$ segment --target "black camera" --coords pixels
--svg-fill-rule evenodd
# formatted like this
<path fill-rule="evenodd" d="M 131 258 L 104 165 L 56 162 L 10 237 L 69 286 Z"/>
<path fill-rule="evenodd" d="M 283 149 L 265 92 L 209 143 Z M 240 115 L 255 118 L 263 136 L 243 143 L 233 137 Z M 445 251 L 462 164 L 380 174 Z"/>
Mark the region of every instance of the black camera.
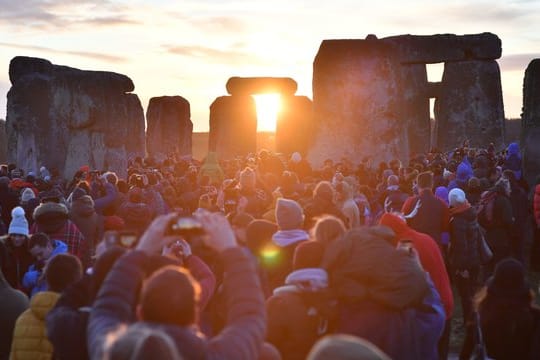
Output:
<path fill-rule="evenodd" d="M 169 235 L 176 235 L 184 237 L 186 240 L 190 238 L 195 236 L 199 236 L 205 234 L 204 228 L 199 221 L 192 217 L 178 217 L 170 224 L 169 229 Z"/>

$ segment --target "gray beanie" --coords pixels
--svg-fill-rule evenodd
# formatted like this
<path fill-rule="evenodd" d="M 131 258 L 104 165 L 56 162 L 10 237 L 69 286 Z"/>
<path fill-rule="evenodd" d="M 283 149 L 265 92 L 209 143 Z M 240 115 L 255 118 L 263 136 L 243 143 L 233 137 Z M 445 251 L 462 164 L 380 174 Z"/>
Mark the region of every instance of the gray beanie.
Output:
<path fill-rule="evenodd" d="M 275 215 L 279 229 L 282 230 L 290 230 L 301 229 L 303 228 L 304 216 L 303 211 L 299 204 L 295 201 L 290 199 L 278 198 L 276 206 Z"/>

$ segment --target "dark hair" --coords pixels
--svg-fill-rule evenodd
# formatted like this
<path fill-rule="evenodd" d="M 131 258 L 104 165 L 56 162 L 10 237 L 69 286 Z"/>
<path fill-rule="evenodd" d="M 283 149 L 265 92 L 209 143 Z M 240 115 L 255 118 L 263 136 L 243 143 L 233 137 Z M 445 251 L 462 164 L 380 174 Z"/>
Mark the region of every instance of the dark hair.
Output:
<path fill-rule="evenodd" d="M 48 235 L 45 233 L 41 232 L 41 233 L 32 234 L 29 239 L 28 244 L 28 248 L 31 249 L 36 246 L 42 247 L 46 247 L 47 245 L 52 244 L 52 242 Z"/>
<path fill-rule="evenodd" d="M 48 263 L 45 270 L 45 277 L 50 291 L 58 292 L 62 292 L 70 285 L 81 279 L 82 275 L 82 266 L 80 260 L 75 256 L 71 254 L 57 254 Z"/>
<path fill-rule="evenodd" d="M 199 299 L 200 289 L 199 285 L 193 278 L 188 271 L 176 266 L 166 266 L 155 273 L 145 281 L 141 292 L 140 303 L 142 308 L 144 320 L 157 323 L 183 326 L 187 326 L 196 322 L 196 305 Z"/>

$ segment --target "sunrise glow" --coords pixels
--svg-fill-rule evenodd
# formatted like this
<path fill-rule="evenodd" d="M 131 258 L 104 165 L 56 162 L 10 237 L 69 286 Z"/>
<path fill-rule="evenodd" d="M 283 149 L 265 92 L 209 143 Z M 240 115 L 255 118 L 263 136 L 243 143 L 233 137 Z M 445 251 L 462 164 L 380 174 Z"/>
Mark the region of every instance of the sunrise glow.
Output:
<path fill-rule="evenodd" d="M 278 114 L 281 108 L 281 100 L 279 94 L 266 94 L 262 95 L 258 95 L 254 96 L 256 102 L 257 114 L 257 131 L 262 132 L 275 132 L 276 128 L 276 123 Z"/>

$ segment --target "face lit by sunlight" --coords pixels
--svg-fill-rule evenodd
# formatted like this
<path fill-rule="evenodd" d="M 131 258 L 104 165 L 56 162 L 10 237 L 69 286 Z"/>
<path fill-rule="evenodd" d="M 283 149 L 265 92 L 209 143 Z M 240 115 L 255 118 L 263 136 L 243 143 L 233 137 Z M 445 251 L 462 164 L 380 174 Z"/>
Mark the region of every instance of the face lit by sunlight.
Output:
<path fill-rule="evenodd" d="M 276 128 L 276 123 L 278 114 L 281 106 L 280 95 L 276 94 L 266 94 L 262 95 L 256 95 L 254 96 L 256 104 L 257 114 L 257 131 L 266 131 L 275 132 Z"/>

